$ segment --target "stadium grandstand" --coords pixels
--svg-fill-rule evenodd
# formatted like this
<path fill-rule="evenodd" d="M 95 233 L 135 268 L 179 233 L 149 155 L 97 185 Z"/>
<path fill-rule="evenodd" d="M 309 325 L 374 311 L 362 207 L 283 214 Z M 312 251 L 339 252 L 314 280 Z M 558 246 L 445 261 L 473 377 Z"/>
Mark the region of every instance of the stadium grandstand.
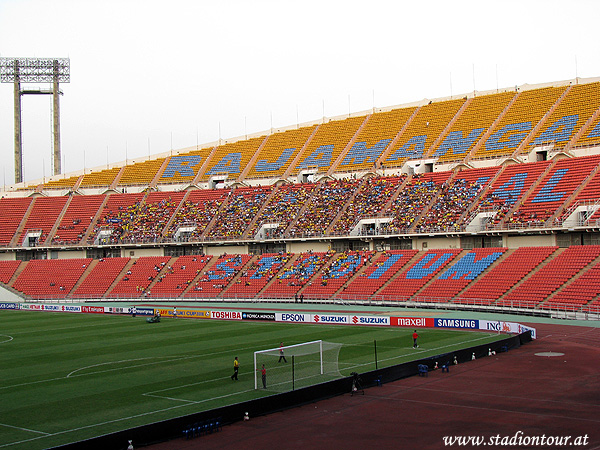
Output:
<path fill-rule="evenodd" d="M 300 294 L 305 301 L 368 302 L 422 306 L 434 303 L 453 308 L 488 308 L 544 313 L 555 311 L 597 316 L 600 312 L 600 291 L 596 275 L 600 262 L 600 79 L 579 79 L 501 89 L 366 111 L 152 156 L 146 160 L 71 173 L 5 187 L 0 200 L 0 284 L 26 300 L 139 298 L 184 299 L 296 299 Z"/>

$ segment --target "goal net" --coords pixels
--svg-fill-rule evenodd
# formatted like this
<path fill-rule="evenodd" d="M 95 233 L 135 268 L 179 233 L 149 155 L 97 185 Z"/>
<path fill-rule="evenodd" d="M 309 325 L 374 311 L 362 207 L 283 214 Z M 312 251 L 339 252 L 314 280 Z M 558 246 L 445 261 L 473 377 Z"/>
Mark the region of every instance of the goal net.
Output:
<path fill-rule="evenodd" d="M 254 352 L 255 389 L 265 389 L 278 392 L 285 392 L 342 377 L 339 371 L 338 362 L 339 352 L 343 344 L 319 340 L 310 342 L 258 351 Z M 263 381 L 263 365 L 266 373 Z"/>

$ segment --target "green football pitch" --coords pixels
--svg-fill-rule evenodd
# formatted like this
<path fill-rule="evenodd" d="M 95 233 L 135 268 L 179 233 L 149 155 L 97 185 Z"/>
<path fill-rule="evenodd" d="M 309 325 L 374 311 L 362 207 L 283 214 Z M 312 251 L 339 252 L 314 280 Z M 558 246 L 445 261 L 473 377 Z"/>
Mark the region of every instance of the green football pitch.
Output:
<path fill-rule="evenodd" d="M 379 368 L 498 340 L 504 336 L 489 333 L 431 329 L 420 329 L 419 349 L 412 349 L 412 329 L 380 327 L 178 319 L 164 319 L 159 324 L 150 324 L 142 317 L 107 315 L 0 311 L 0 449 L 42 449 L 272 394 L 269 390 L 254 390 L 253 351 L 276 348 L 282 340 L 286 346 L 316 340 L 342 344 L 339 356 L 339 370 L 342 376 L 375 369 L 375 346 Z M 240 360 L 239 381 L 231 381 L 234 356 Z"/>

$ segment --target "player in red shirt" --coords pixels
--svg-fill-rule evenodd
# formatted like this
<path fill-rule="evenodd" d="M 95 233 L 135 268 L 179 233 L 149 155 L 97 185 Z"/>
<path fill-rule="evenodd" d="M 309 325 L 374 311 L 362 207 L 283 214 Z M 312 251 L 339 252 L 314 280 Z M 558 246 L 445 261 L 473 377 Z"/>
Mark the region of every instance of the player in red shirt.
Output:
<path fill-rule="evenodd" d="M 419 336 L 416 330 L 415 329 L 412 335 L 413 339 L 413 348 L 418 348 L 417 339 Z"/>

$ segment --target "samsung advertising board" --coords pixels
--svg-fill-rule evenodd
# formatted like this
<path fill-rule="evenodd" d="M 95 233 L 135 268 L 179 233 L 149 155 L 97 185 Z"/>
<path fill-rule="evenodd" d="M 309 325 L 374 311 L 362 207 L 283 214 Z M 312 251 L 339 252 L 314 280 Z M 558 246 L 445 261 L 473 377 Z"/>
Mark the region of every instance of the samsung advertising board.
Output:
<path fill-rule="evenodd" d="M 469 319 L 434 319 L 435 327 L 448 328 L 473 329 L 479 329 L 479 320 Z"/>

